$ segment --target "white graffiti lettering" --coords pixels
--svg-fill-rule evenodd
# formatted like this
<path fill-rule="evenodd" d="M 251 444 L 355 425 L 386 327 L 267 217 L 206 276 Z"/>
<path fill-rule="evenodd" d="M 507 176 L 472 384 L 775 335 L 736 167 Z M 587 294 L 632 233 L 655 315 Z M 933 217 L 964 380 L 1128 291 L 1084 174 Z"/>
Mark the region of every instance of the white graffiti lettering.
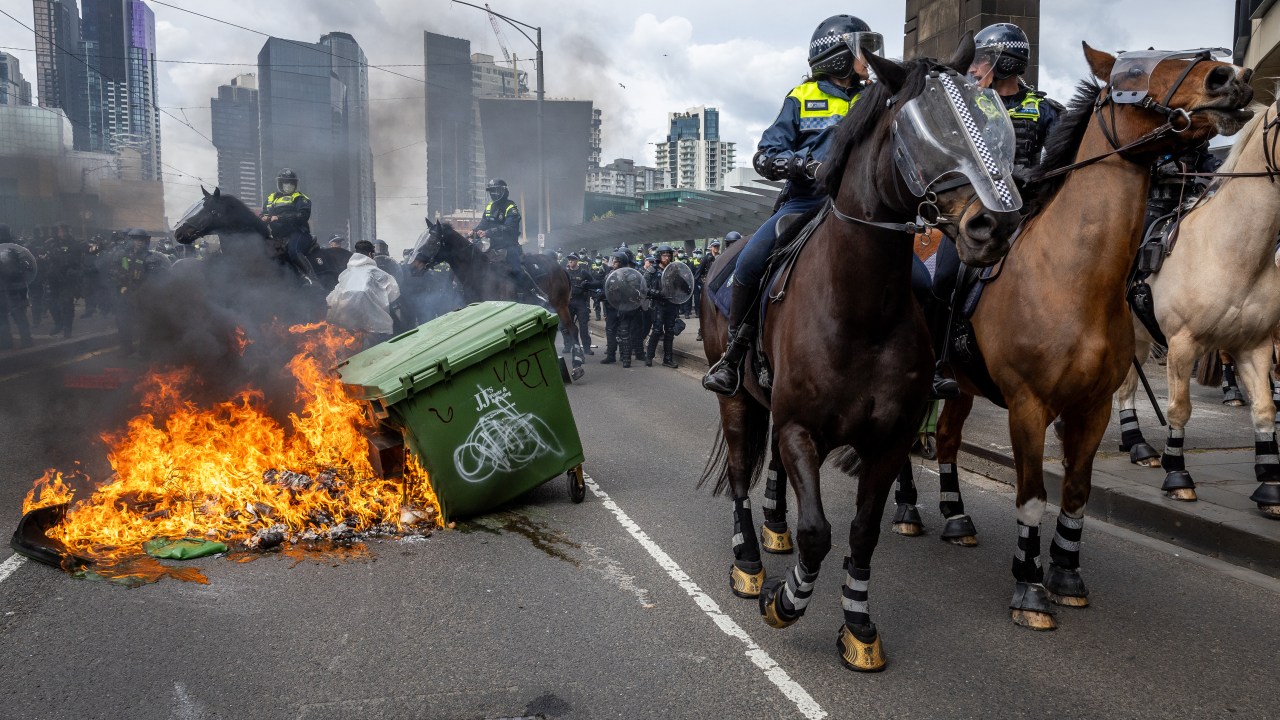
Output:
<path fill-rule="evenodd" d="M 454 455 L 455 468 L 461 478 L 469 483 L 482 483 L 498 473 L 508 473 L 521 469 L 540 456 L 547 454 L 557 454 L 561 452 L 553 433 L 545 422 L 531 413 L 520 413 L 510 400 L 510 390 L 497 391 L 477 386 L 480 391 L 475 395 L 479 409 L 494 408 L 479 419 L 465 442 L 456 449 Z"/>

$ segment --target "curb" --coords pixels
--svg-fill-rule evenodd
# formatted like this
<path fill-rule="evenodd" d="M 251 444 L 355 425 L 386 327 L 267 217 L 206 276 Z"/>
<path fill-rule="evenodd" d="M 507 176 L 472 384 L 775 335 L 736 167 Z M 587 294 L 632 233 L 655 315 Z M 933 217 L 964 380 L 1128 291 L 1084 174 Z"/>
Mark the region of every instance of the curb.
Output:
<path fill-rule="evenodd" d="M 50 365 L 85 353 L 116 346 L 118 342 L 118 333 L 114 330 L 109 330 L 42 346 L 18 350 L 0 357 L 0 377 L 30 369 Z"/>

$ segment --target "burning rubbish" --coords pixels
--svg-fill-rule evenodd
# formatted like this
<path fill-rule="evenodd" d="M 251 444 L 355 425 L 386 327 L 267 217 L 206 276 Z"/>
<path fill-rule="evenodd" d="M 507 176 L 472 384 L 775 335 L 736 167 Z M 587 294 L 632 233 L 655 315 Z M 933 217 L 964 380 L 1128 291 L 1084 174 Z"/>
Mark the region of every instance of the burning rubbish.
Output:
<path fill-rule="evenodd" d="M 364 403 L 350 398 L 328 370 L 356 348 L 357 340 L 341 330 L 322 323 L 290 327 L 286 338 L 299 349 L 287 367 L 295 382 L 297 408 L 282 422 L 272 417 L 266 395 L 252 387 L 208 408 L 191 401 L 201 384 L 193 370 L 153 372 L 140 383 L 142 412 L 118 434 L 103 436 L 113 474 L 97 487 L 80 467 L 67 472 L 51 469 L 38 479 L 23 503 L 24 519 L 14 537 L 15 548 L 41 561 L 75 571 L 90 566 L 99 576 L 112 577 L 112 567 L 128 577 L 130 564 L 142 562 L 148 547 L 167 548 L 184 543 L 207 550 L 215 542 L 231 548 L 259 551 L 294 545 L 329 547 L 373 536 L 426 535 L 441 524 L 440 508 L 422 467 L 411 457 L 404 460 L 401 480 L 379 477 L 371 463 L 369 437 L 375 430 Z"/>

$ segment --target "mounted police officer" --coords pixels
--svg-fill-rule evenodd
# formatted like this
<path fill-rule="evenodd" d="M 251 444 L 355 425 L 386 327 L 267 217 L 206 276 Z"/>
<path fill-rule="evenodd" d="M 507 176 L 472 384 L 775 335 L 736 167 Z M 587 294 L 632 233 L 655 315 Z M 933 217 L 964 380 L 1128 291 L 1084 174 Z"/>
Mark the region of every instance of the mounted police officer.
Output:
<path fill-rule="evenodd" d="M 570 253 L 567 258 L 565 270 L 569 279 L 571 290 L 569 305 L 570 314 L 576 325 L 580 338 L 580 342 L 583 352 L 587 355 L 595 355 L 591 348 L 589 324 L 591 310 L 590 299 L 594 290 L 600 287 L 595 275 L 586 267 L 578 253 Z M 565 342 L 571 341 L 570 329 L 566 329 Z M 565 354 L 570 353 L 573 348 L 565 347 Z"/>
<path fill-rule="evenodd" d="M 729 342 L 724 355 L 703 379 L 703 386 L 719 394 L 733 394 L 739 386 L 739 367 L 755 335 L 755 328 L 748 322 L 765 269 L 776 242 L 776 224 L 781 216 L 809 211 L 825 201 L 826 194 L 815 181 L 817 169 L 825 158 L 834 130 L 856 101 L 869 74 L 863 55 L 882 53 L 883 39 L 862 20 L 850 15 L 835 15 L 824 20 L 813 33 L 807 54 L 811 77 L 789 93 L 776 120 L 763 134 L 752 162 L 755 170 L 768 180 L 787 180 L 774 213 L 751 238 L 739 257 L 734 273 L 729 324 Z"/>
<path fill-rule="evenodd" d="M 287 257 L 306 283 L 315 285 L 318 281 L 307 256 L 314 248 L 316 243 L 310 232 L 309 221 L 313 205 L 309 198 L 298 190 L 298 175 L 289 168 L 283 168 L 277 176 L 277 191 L 269 194 L 263 205 L 262 219 L 267 222 L 273 238 L 285 243 Z"/>
<path fill-rule="evenodd" d="M 1024 31 L 1016 25 L 1009 23 L 998 23 L 986 27 L 975 36 L 976 54 L 969 70 L 969 77 L 981 87 L 993 89 L 1001 97 L 1015 130 L 1016 140 L 1015 167 L 1024 169 L 1034 167 L 1039 164 L 1046 138 L 1058 119 L 1063 107 L 1024 82 L 1022 78 L 1030 63 L 1030 42 Z"/>
<path fill-rule="evenodd" d="M 504 180 L 495 178 L 489 181 L 485 188 L 491 200 L 486 206 L 480 222 L 472 233 L 477 237 L 489 239 L 489 250 L 503 250 L 511 279 L 516 283 L 518 301 L 522 302 L 526 291 L 538 294 L 535 283 L 525 270 L 522 263 L 522 250 L 519 240 L 521 232 L 521 214 L 517 205 L 510 199 L 508 185 Z"/>

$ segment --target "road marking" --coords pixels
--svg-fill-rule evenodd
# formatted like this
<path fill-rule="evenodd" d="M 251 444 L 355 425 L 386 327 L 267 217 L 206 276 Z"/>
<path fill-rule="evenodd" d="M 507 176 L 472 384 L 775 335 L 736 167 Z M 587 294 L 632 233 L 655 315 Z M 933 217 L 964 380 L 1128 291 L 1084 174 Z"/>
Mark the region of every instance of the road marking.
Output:
<path fill-rule="evenodd" d="M 14 553 L 0 564 L 0 583 L 5 580 L 16 571 L 18 567 L 22 565 L 25 560 L 23 556 Z"/>
<path fill-rule="evenodd" d="M 113 352 L 117 349 L 113 347 L 88 352 L 76 357 L 61 361 L 48 366 L 43 366 L 19 371 L 8 376 L 0 377 L 0 384 L 4 384 L 16 379 L 39 372 L 44 372 L 80 362 L 109 353 Z"/>
<path fill-rule="evenodd" d="M 818 720 L 827 717 L 826 713 L 801 685 L 790 678 L 789 674 L 748 635 L 746 631 L 720 609 L 717 603 L 700 588 L 659 545 L 654 542 L 599 486 L 591 476 L 584 474 L 585 483 L 595 496 L 601 499 L 603 506 L 615 516 L 618 521 L 693 600 L 696 605 L 727 635 L 742 642 L 746 649 L 746 655 L 766 676 L 797 708 L 804 717 L 810 720 Z"/>

